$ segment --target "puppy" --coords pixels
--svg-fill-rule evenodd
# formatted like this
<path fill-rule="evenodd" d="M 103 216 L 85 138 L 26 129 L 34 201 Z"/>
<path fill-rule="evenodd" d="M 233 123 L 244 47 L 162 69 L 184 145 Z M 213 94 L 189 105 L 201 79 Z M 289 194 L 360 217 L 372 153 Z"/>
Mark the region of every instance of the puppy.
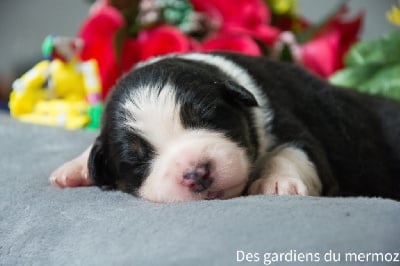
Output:
<path fill-rule="evenodd" d="M 358 93 L 353 90 L 334 87 L 293 64 L 271 61 L 265 58 L 226 53 L 172 55 L 156 58 L 138 65 L 120 80 L 109 97 L 104 112 L 101 131 L 93 145 L 77 158 L 63 165 L 52 174 L 51 181 L 59 187 L 69 187 L 93 184 L 105 188 L 118 189 L 154 202 L 175 202 L 208 199 L 226 199 L 246 194 L 372 196 L 379 196 L 400 199 L 400 103 L 390 100 Z"/>

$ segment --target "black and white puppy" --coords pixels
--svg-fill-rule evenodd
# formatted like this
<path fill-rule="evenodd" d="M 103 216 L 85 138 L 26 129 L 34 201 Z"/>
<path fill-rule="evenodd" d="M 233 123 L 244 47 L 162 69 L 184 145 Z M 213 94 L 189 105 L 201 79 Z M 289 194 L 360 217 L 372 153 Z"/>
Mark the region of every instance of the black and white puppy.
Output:
<path fill-rule="evenodd" d="M 400 199 L 400 103 L 386 99 L 360 94 L 352 90 L 336 88 L 295 65 L 272 61 L 265 58 L 226 53 L 194 54 L 162 56 L 140 64 L 118 82 L 108 100 L 104 113 L 101 131 L 93 146 L 76 159 L 64 165 L 53 173 L 52 181 L 60 187 L 94 184 L 103 187 L 122 190 L 155 202 L 173 202 L 217 198 L 224 199 L 248 194 L 351 195 L 379 196 Z"/>

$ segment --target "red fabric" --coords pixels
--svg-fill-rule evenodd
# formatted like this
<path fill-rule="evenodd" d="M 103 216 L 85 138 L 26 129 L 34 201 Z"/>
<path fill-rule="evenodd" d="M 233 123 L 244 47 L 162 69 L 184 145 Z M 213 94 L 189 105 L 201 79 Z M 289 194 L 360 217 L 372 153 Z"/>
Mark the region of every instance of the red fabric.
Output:
<path fill-rule="evenodd" d="M 111 88 L 122 73 L 122 69 L 117 62 L 114 46 L 114 34 L 125 24 L 124 20 L 119 11 L 109 6 L 104 6 L 99 8 L 88 17 L 84 22 L 78 34 L 78 36 L 84 40 L 84 46 L 81 55 L 81 60 L 96 59 L 99 65 L 100 77 L 102 84 L 102 95 L 104 99 Z"/>

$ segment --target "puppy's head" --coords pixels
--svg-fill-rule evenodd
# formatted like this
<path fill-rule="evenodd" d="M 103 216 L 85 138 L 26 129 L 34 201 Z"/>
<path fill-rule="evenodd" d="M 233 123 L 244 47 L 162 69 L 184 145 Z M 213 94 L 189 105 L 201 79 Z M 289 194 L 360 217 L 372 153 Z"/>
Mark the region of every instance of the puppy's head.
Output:
<path fill-rule="evenodd" d="M 257 103 L 253 95 L 224 74 L 217 67 L 178 58 L 168 58 L 135 69 L 120 81 L 110 96 L 104 113 L 101 133 L 94 143 L 89 159 L 89 174 L 96 185 L 119 189 L 137 195 L 154 202 L 172 202 L 205 199 L 236 197 L 241 194 L 248 180 L 251 166 L 257 155 L 257 138 L 251 110 Z"/>

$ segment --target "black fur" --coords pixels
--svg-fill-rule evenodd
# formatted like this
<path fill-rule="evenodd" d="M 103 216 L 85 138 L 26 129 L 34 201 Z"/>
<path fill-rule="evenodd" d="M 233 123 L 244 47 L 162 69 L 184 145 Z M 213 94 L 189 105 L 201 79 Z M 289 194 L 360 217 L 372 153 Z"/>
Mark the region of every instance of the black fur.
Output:
<path fill-rule="evenodd" d="M 219 54 L 243 67 L 263 90 L 267 97 L 274 115 L 270 131 L 277 139 L 276 145 L 291 143 L 304 150 L 315 165 L 323 186 L 323 195 L 352 195 L 379 196 L 400 199 L 400 103 L 390 100 L 358 93 L 353 90 L 337 88 L 316 77 L 295 65 L 271 61 L 264 58 L 250 57 L 234 54 Z M 138 188 L 149 171 L 150 162 L 154 155 L 154 148 L 131 129 L 127 129 L 121 122 L 123 115 L 121 104 L 128 96 L 131 90 L 135 90 L 147 84 L 152 84 L 155 90 L 161 90 L 167 82 L 175 84 L 177 101 L 181 104 L 181 120 L 186 128 L 207 128 L 221 131 L 247 150 L 249 158 L 256 160 L 258 144 L 255 125 L 250 109 L 257 105 L 255 98 L 247 90 L 231 80 L 216 67 L 201 63 L 177 58 L 169 58 L 134 70 L 121 79 L 109 98 L 104 114 L 101 132 L 91 152 L 89 162 L 89 172 L 96 185 L 117 188 L 133 193 Z"/>
<path fill-rule="evenodd" d="M 235 55 L 225 55 L 245 68 L 263 88 L 275 113 L 271 132 L 278 137 L 279 143 L 291 142 L 304 149 L 316 166 L 324 188 L 323 194 L 379 196 L 400 199 L 400 103 L 391 100 L 359 93 L 352 89 L 344 89 L 335 87 L 316 77 L 295 65 L 275 62 L 260 58 L 246 57 Z"/>

